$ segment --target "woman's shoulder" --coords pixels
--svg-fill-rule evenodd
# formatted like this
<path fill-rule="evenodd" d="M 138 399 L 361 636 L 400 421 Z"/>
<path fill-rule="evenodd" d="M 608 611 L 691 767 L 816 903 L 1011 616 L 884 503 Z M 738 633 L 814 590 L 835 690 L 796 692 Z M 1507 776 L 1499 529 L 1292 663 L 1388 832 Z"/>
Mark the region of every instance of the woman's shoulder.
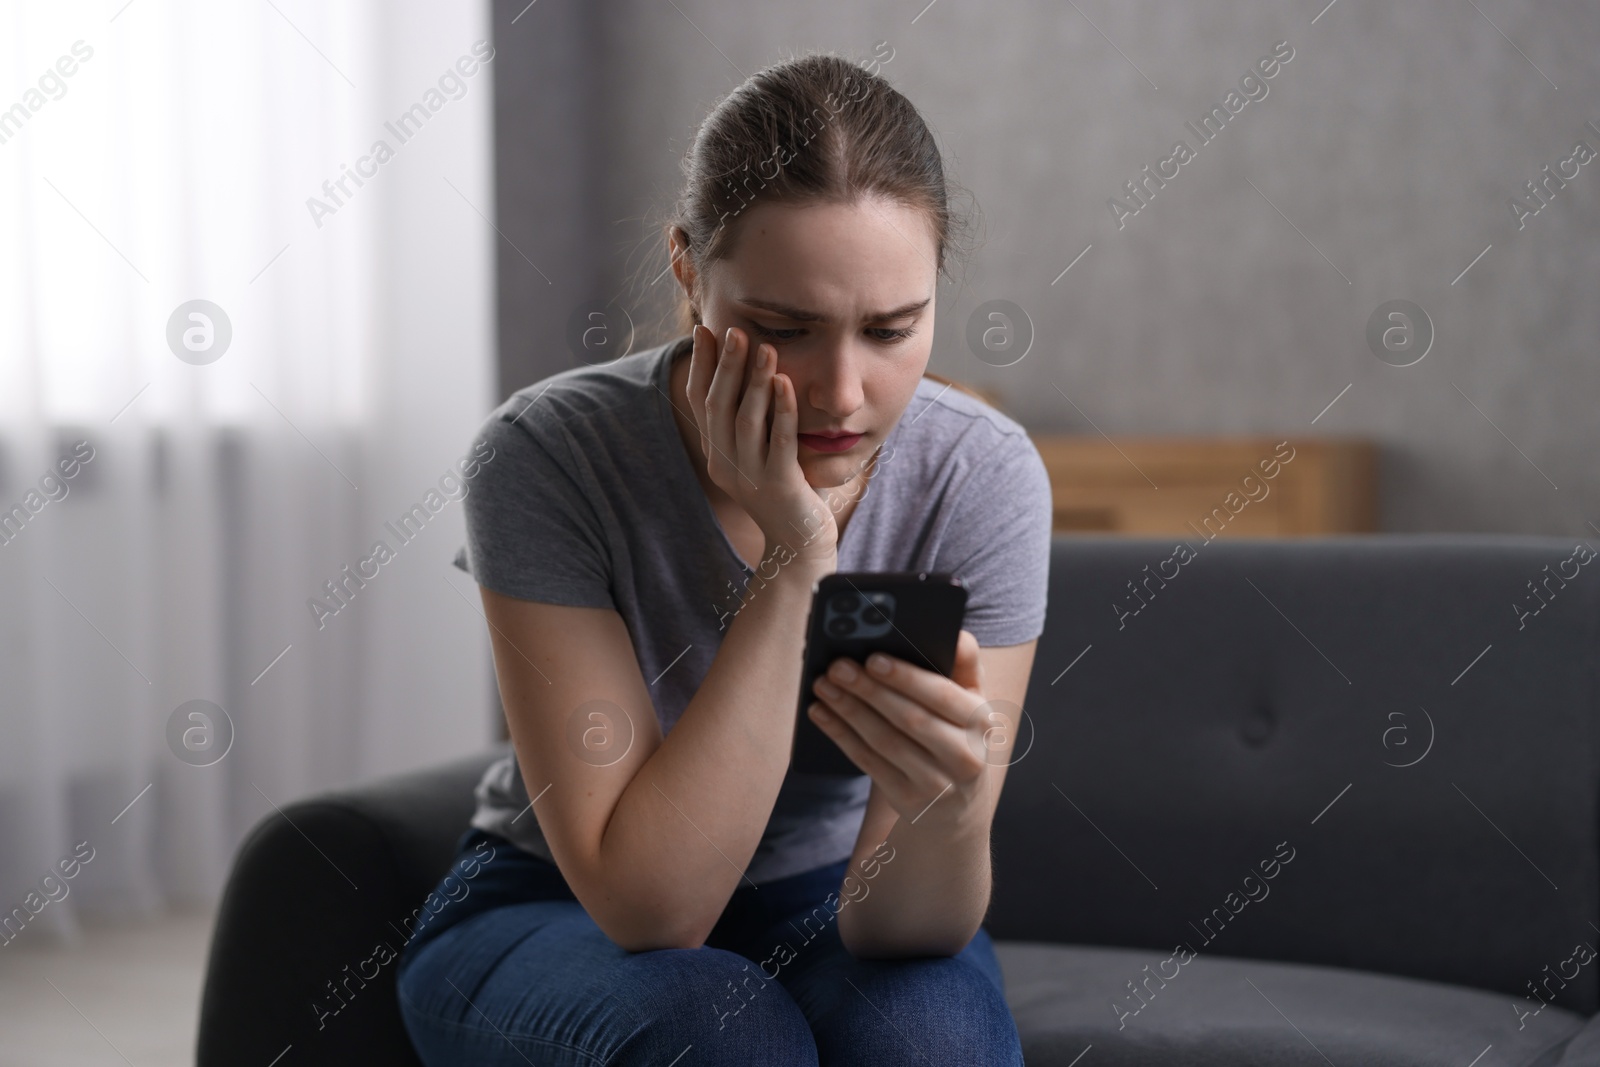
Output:
<path fill-rule="evenodd" d="M 923 376 L 896 429 L 895 450 L 906 449 L 926 459 L 934 467 L 948 470 L 952 467 L 968 469 L 993 463 L 1043 464 L 1029 434 L 1019 422 L 961 383 L 935 376 Z"/>
<path fill-rule="evenodd" d="M 484 418 L 479 435 L 506 442 L 529 438 L 548 446 L 561 437 L 593 435 L 614 442 L 630 431 L 639 433 L 649 425 L 649 416 L 658 399 L 657 378 L 663 359 L 676 340 L 601 363 L 582 364 L 559 371 L 515 390 Z"/>

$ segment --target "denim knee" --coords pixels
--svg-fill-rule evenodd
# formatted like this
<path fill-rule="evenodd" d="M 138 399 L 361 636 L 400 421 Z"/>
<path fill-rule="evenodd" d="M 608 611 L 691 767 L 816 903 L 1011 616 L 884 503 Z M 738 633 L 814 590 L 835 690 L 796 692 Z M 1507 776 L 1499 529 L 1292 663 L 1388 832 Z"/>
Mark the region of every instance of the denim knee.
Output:
<path fill-rule="evenodd" d="M 756 1063 L 778 1067 L 818 1067 L 816 1044 L 804 1014 L 778 980 L 765 976 L 758 964 L 735 952 L 709 947 L 693 949 L 663 949 L 631 954 L 620 967 L 610 994 L 634 1025 L 607 1064 L 667 1064 L 692 1046 L 691 1060 L 699 1067 L 743 1067 Z"/>
<path fill-rule="evenodd" d="M 877 1067 L 937 1063 L 980 1063 L 988 1067 L 1023 1067 L 1020 1040 L 1007 1002 L 990 977 L 971 962 L 950 957 L 880 961 L 861 960 L 826 1004 L 812 1006 L 814 1037 L 822 1062 L 833 1064 L 870 1063 Z"/>

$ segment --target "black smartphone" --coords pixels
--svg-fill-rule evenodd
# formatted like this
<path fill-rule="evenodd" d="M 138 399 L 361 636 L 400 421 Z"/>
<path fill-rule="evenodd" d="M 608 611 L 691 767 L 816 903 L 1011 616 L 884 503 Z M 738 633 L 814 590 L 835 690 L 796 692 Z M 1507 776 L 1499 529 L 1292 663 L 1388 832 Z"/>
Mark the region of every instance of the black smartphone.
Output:
<path fill-rule="evenodd" d="M 804 655 L 797 723 L 790 769 L 801 773 L 855 776 L 864 774 L 812 720 L 805 710 L 817 698 L 812 687 L 814 679 L 824 674 L 835 659 L 844 656 L 863 664 L 869 654 L 877 650 L 949 677 L 952 672 L 967 599 L 967 588 L 952 575 L 922 572 L 836 572 L 823 577 L 814 584 Z"/>

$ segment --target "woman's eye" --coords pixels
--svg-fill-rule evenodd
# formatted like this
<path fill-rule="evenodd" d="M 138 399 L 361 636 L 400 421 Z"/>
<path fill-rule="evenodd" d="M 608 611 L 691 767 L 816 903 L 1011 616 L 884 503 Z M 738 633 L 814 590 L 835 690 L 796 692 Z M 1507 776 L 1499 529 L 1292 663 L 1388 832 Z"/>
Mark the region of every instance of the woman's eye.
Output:
<path fill-rule="evenodd" d="M 750 330 L 760 337 L 775 341 L 782 342 L 797 340 L 805 331 L 799 328 L 770 328 L 752 321 Z M 916 332 L 912 326 L 903 328 L 868 328 L 867 333 L 874 339 L 884 343 L 895 343 L 909 338 Z"/>
<path fill-rule="evenodd" d="M 780 329 L 767 328 L 758 323 L 751 323 L 753 331 L 759 335 L 766 338 L 779 341 L 785 341 L 794 340 L 802 331 L 796 328 Z"/>

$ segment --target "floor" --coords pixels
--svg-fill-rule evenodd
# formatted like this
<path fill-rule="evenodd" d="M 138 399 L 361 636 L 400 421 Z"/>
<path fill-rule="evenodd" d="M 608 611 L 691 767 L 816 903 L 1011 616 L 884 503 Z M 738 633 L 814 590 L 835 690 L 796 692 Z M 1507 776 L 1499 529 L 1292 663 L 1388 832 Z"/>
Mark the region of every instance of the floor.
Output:
<path fill-rule="evenodd" d="M 213 921 L 211 913 L 193 912 L 171 916 L 138 927 L 87 929 L 75 946 L 30 945 L 26 936 L 0 950 L 0 1067 L 128 1067 L 192 1067 L 203 968 Z"/>

